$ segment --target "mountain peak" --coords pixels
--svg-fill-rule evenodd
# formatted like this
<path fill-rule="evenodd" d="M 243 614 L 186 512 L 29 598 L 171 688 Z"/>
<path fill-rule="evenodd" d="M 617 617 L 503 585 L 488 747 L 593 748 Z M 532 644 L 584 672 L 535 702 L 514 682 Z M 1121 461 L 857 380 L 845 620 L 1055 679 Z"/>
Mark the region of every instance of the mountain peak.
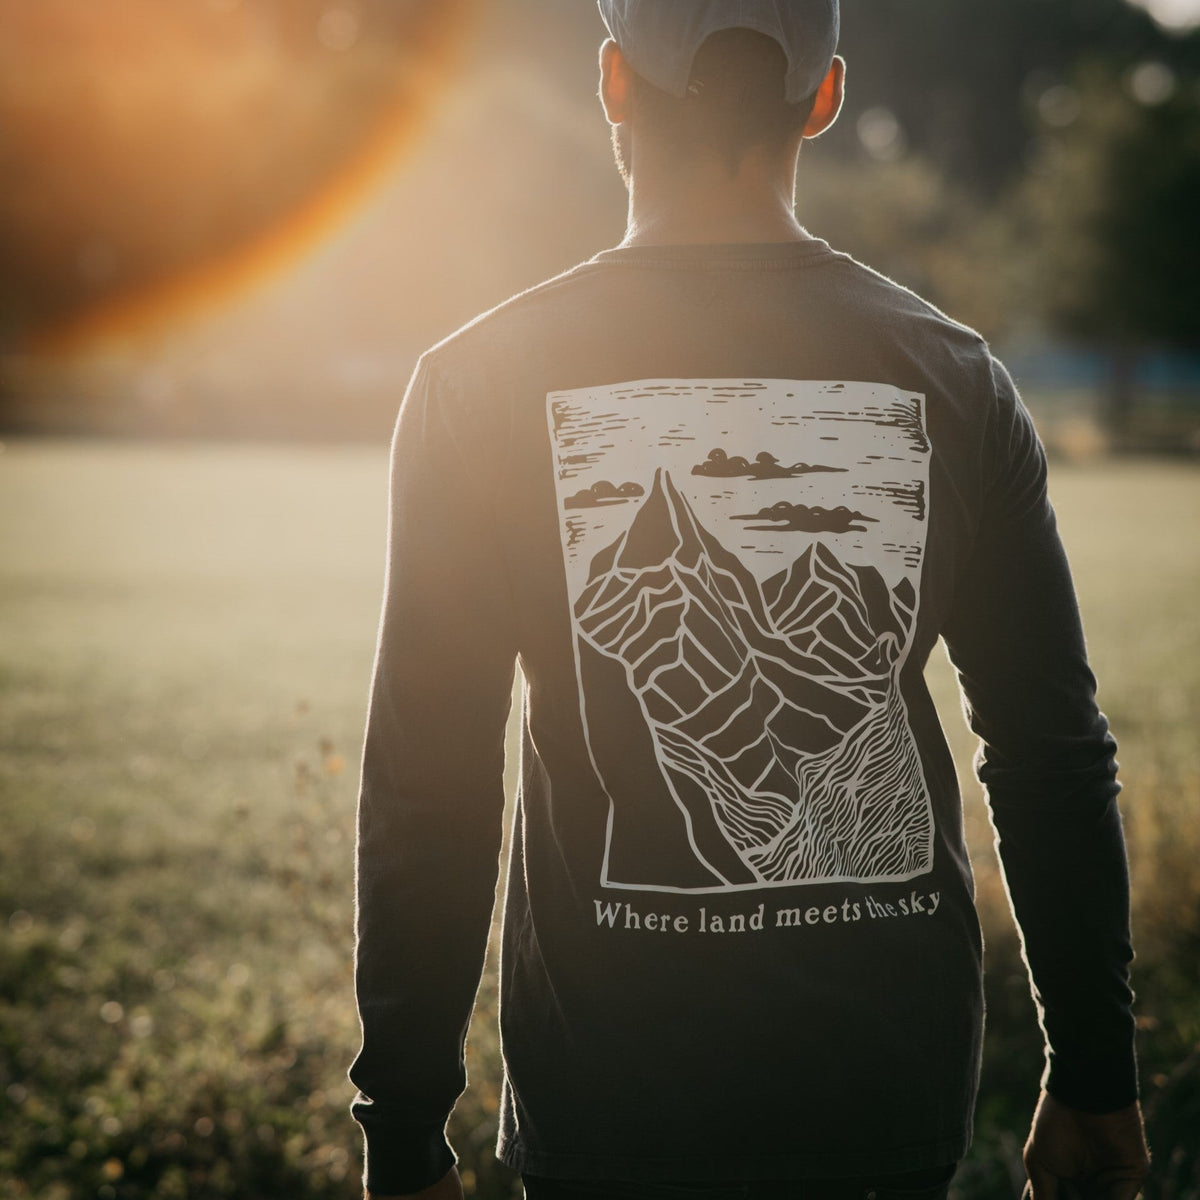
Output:
<path fill-rule="evenodd" d="M 626 569 L 641 570 L 675 559 L 685 565 L 695 565 L 708 550 L 707 539 L 686 499 L 674 485 L 666 469 L 657 468 L 652 485 L 624 539 L 615 559 L 615 566 Z"/>

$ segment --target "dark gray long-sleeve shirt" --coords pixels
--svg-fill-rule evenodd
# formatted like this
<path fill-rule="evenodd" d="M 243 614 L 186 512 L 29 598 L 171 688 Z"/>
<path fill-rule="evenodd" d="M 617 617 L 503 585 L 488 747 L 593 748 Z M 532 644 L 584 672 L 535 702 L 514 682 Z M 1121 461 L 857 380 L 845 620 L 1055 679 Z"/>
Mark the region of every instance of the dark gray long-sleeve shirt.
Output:
<path fill-rule="evenodd" d="M 778 1178 L 920 1169 L 958 1159 L 968 1144 L 982 1032 L 979 935 L 953 765 L 921 672 L 942 636 L 958 672 L 1048 1040 L 1048 1090 L 1075 1108 L 1110 1111 L 1134 1100 L 1127 883 L 1111 738 L 1094 697 L 1071 581 L 1046 494 L 1044 453 L 1009 379 L 977 335 L 818 240 L 792 245 L 616 249 L 497 308 L 423 356 L 404 400 L 394 440 L 387 584 L 364 755 L 360 808 L 357 984 L 365 1042 L 352 1071 L 374 1191 L 411 1191 L 435 1181 L 453 1162 L 442 1128 L 464 1081 L 462 1044 L 482 965 L 501 844 L 503 736 L 516 661 L 525 677 L 521 786 L 508 873 L 500 976 L 505 1081 L 499 1153 L 515 1168 L 555 1177 Z"/>

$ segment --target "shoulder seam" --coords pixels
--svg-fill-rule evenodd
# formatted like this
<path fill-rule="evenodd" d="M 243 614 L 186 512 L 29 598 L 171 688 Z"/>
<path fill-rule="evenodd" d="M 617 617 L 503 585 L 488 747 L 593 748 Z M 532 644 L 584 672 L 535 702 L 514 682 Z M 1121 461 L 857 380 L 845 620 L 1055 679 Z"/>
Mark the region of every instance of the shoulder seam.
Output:
<path fill-rule="evenodd" d="M 420 355 L 419 362 L 435 359 L 452 343 L 471 331 L 488 323 L 512 307 L 562 285 L 595 268 L 597 264 L 590 261 L 584 261 L 558 274 L 511 295 L 489 309 L 485 310 L 428 348 Z"/>

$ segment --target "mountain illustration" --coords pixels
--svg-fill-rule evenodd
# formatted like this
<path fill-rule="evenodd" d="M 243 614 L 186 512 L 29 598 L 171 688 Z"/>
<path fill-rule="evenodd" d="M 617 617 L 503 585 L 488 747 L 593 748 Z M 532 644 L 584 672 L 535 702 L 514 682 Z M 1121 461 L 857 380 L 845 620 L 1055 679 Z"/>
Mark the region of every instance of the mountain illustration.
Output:
<path fill-rule="evenodd" d="M 755 883 L 906 877 L 928 865 L 931 829 L 919 762 L 896 679 L 915 616 L 916 594 L 907 579 L 891 589 L 875 567 L 844 564 L 826 544 L 816 539 L 789 567 L 762 583 L 703 526 L 668 474 L 660 468 L 629 529 L 593 558 L 589 578 L 574 607 L 578 636 L 597 653 L 620 665 L 651 733 L 660 769 L 682 811 L 713 823 Z M 734 873 L 714 867 L 712 856 L 704 864 L 733 886 Z"/>

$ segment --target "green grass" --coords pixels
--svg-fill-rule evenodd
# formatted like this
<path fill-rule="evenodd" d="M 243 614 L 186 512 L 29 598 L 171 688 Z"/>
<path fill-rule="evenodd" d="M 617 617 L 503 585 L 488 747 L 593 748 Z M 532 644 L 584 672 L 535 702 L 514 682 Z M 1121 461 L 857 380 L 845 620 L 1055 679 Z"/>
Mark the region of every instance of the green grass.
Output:
<path fill-rule="evenodd" d="M 0 457 L 0 914 L 0 1087 L 0 1197 L 350 1197 L 358 1194 L 358 1145 L 344 1072 L 357 1042 L 350 981 L 352 828 L 356 767 L 382 575 L 386 458 L 385 450 L 13 442 Z M 1135 889 L 1145 1090 L 1159 1153 L 1153 1194 L 1200 1197 L 1195 1151 L 1200 1077 L 1193 1049 L 1200 1040 L 1200 771 L 1196 762 L 1195 715 L 1200 709 L 1199 471 L 1180 464 L 1100 462 L 1056 469 L 1053 488 L 1075 569 L 1104 705 L 1121 742 Z M 992 858 L 984 806 L 964 764 L 964 792 L 989 951 L 989 1045 L 977 1144 L 960 1177 L 960 1197 L 1011 1196 L 1040 1064 L 1031 1004 Z M 478 1196 L 507 1197 L 519 1191 L 491 1157 L 497 1103 L 493 988 L 483 990 L 470 1045 L 474 1084 L 456 1116 L 456 1142 Z M 930 674 L 961 764 L 970 758 L 949 671 L 939 657 Z"/>

